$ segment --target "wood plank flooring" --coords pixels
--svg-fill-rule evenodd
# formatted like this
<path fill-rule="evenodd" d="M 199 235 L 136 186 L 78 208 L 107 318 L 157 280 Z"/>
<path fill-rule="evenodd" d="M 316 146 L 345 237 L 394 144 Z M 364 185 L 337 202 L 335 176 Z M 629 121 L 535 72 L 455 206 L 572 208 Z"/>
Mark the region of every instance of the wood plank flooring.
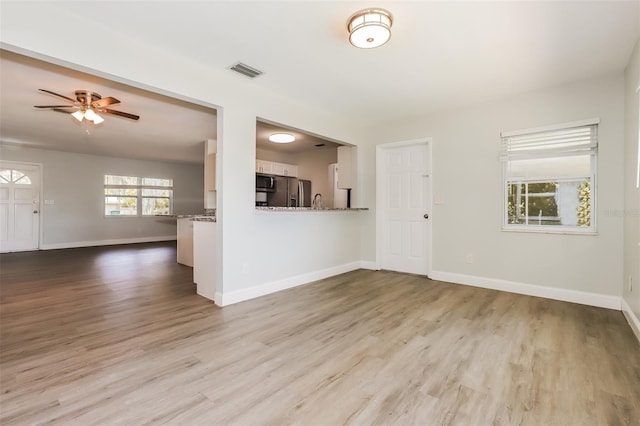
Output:
<path fill-rule="evenodd" d="M 62 424 L 277 425 L 397 424 L 420 425 L 640 425 L 640 346 L 620 312 L 433 281 L 420 277 L 390 272 L 361 270 L 221 309 L 195 294 L 191 269 L 175 263 L 175 243 L 157 243 L 126 246 L 62 250 L 0 255 L 0 388 L 0 425 Z"/>

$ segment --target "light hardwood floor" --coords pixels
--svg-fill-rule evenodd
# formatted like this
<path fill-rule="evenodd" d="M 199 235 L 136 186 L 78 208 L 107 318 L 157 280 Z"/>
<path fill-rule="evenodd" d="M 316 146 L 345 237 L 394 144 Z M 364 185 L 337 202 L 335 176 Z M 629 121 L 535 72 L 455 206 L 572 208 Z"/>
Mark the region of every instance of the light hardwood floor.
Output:
<path fill-rule="evenodd" d="M 256 425 L 268 424 L 335 425 L 339 424 L 492 425 L 640 425 L 640 346 L 620 312 L 439 282 L 405 274 L 361 270 L 221 309 L 195 294 L 190 268 L 176 264 L 173 242 L 102 248 L 90 248 L 1 255 L 0 425 L 62 424 L 97 425 L 113 424 Z"/>

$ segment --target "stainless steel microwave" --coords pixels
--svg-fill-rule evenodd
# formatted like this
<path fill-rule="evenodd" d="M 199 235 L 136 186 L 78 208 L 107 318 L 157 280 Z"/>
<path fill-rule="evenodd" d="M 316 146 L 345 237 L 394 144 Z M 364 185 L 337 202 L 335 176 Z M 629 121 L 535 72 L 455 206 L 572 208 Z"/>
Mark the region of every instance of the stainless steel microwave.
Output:
<path fill-rule="evenodd" d="M 273 177 L 268 175 L 256 174 L 256 192 L 275 192 L 275 181 Z"/>

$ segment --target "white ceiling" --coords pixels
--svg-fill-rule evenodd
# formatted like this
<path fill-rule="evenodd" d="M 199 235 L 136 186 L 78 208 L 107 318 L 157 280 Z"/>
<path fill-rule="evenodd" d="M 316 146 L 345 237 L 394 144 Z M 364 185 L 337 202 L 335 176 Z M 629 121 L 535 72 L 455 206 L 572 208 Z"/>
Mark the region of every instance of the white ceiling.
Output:
<path fill-rule="evenodd" d="M 532 1 L 465 2 L 405 1 L 290 1 L 212 1 L 56 2 L 54 6 L 68 14 L 70 22 L 80 22 L 84 28 L 107 28 L 148 45 L 157 46 L 217 70 L 223 70 L 239 60 L 265 72 L 262 76 L 247 82 L 361 122 L 392 121 L 425 113 L 500 98 L 608 73 L 622 71 L 640 34 L 640 1 Z M 386 8 L 395 16 L 390 43 L 376 49 L 360 50 L 353 47 L 347 41 L 346 20 L 355 10 L 373 6 Z M 114 96 L 122 101 L 120 110 L 141 114 L 140 124 L 116 118 L 123 134 L 139 128 L 153 111 L 138 102 L 138 92 L 123 91 L 114 84 L 96 90 L 104 96 Z M 47 97 L 34 91 L 46 81 L 52 90 L 71 94 L 77 85 L 69 82 L 64 86 L 41 79 L 35 87 L 31 81 L 29 89 L 38 100 L 28 100 L 28 106 L 42 103 Z M 179 149 L 166 148 L 166 156 L 193 162 L 186 154 L 194 142 L 182 141 Z M 2 65 L 2 133 L 5 137 L 5 69 Z M 68 31 L 48 35 L 68 43 Z M 40 115 L 52 115 L 61 120 L 69 119 L 65 115 L 38 111 Z M 4 18 L 10 19 L 11 8 L 3 6 Z M 172 128 L 154 130 L 163 135 Z M 195 108 L 194 117 L 205 112 Z M 147 141 L 145 147 L 153 146 L 153 141 Z"/>

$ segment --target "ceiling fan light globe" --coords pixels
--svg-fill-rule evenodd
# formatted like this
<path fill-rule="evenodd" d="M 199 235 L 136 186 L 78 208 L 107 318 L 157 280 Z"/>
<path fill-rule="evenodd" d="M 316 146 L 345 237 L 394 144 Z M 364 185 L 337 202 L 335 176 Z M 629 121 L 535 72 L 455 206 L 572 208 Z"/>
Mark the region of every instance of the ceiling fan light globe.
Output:
<path fill-rule="evenodd" d="M 103 122 L 104 122 L 104 120 L 100 115 L 96 114 L 94 114 L 93 124 L 99 124 Z"/>
<path fill-rule="evenodd" d="M 81 110 L 79 110 L 71 114 L 74 118 L 80 122 L 82 122 L 82 121 L 84 117 L 84 112 Z"/>
<path fill-rule="evenodd" d="M 84 115 L 85 118 L 89 121 L 94 121 L 94 120 L 96 116 L 95 112 L 91 109 L 87 109 Z"/>

